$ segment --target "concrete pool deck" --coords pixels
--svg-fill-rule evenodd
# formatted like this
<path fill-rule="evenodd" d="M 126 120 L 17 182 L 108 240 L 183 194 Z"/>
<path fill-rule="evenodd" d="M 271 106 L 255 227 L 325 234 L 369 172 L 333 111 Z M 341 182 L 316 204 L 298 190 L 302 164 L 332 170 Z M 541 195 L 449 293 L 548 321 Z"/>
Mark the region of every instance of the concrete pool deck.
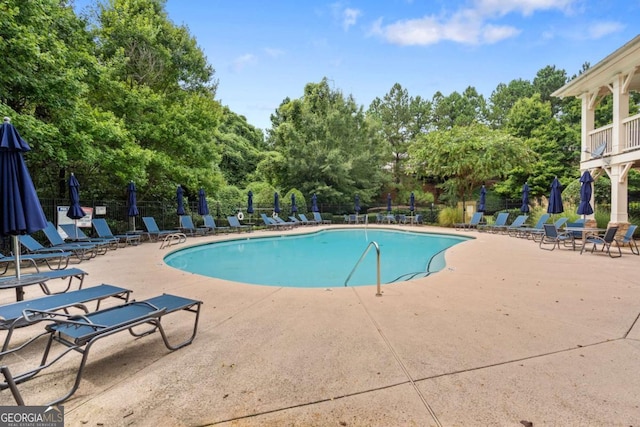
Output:
<path fill-rule="evenodd" d="M 447 268 L 425 279 L 383 286 L 383 297 L 375 297 L 375 286 L 325 289 L 294 289 L 240 284 L 189 274 L 164 265 L 158 242 L 123 248 L 77 266 L 88 272 L 84 287 L 105 283 L 131 288 L 136 300 L 167 292 L 204 301 L 197 337 L 191 345 L 170 353 L 157 333 L 136 340 L 125 332 L 103 340 L 93 347 L 79 390 L 64 403 L 66 426 L 207 426 L 464 426 L 575 425 L 640 426 L 640 278 L 640 259 L 625 248 L 623 258 L 612 259 L 605 255 L 574 252 L 567 249 L 543 251 L 532 241 L 501 235 L 438 228 L 401 226 L 397 228 L 476 237 L 446 251 Z M 39 405 L 66 391 L 73 379 L 79 356 L 75 356 L 19 386 L 28 404 Z M 193 318 L 173 314 L 162 319 L 171 339 L 188 336 Z M 30 352 L 2 360 L 10 366 L 33 363 L 37 355 Z M 187 245 L 252 235 L 229 235 L 189 238 Z M 0 405 L 15 404 L 7 390 L 0 392 Z M 0 303 L 10 302 L 14 296 L 12 290 L 0 293 Z M 16 340 L 32 334 L 34 326 L 17 331 Z M 282 231 L 256 231 L 253 236 L 280 235 Z M 27 299 L 41 295 L 40 289 L 27 289 Z M 310 227 L 292 231 L 318 230 Z"/>

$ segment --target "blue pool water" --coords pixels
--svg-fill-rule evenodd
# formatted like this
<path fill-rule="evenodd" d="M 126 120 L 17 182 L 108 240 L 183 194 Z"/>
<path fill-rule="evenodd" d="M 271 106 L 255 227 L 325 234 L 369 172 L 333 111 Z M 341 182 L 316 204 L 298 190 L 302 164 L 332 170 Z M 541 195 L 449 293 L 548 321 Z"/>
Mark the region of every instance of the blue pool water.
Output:
<path fill-rule="evenodd" d="M 430 234 L 402 231 L 359 229 L 338 229 L 321 231 L 300 235 L 238 239 L 230 241 L 206 244 L 180 250 L 167 255 L 164 260 L 169 266 L 201 275 L 239 282 L 273 286 L 314 288 L 341 287 L 370 242 L 374 241 L 379 244 L 381 256 L 381 284 L 423 277 L 444 267 L 444 250 L 469 238 L 450 235 Z M 372 247 L 349 281 L 349 286 L 376 285 L 376 249 Z"/>

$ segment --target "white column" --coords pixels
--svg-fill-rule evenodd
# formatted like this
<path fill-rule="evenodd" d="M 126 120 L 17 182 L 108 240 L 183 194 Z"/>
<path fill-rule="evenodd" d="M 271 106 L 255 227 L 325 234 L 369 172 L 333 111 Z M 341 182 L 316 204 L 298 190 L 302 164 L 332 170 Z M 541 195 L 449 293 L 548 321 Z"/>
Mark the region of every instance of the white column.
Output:
<path fill-rule="evenodd" d="M 590 159 L 592 149 L 589 144 L 589 132 L 594 130 L 594 116 L 595 118 L 594 108 L 589 108 L 589 93 L 584 92 L 581 96 L 582 103 L 581 118 L 581 161 L 585 161 Z"/>
<path fill-rule="evenodd" d="M 622 121 L 628 117 L 629 113 L 629 96 L 628 92 L 624 92 L 624 75 L 618 74 L 613 82 L 613 118 L 612 141 L 612 154 L 619 154 L 623 146 L 624 130 Z M 611 182 L 611 212 L 610 221 L 617 224 L 629 221 L 627 209 L 628 201 L 628 179 L 623 166 L 619 164 L 611 164 L 610 174 Z"/>

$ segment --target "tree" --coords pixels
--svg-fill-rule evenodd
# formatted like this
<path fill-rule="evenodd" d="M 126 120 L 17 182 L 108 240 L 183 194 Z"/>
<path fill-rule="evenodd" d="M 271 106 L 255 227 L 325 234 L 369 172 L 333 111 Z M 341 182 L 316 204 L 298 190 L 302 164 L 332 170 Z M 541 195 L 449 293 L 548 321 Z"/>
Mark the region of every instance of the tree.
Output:
<path fill-rule="evenodd" d="M 383 166 L 388 158 L 386 149 L 362 110 L 351 96 L 345 97 L 340 91 L 332 90 L 326 78 L 318 83 L 307 83 L 302 98 L 284 101 L 272 117 L 273 126 L 269 136 L 269 145 L 283 157 L 275 169 L 277 180 L 274 185 L 286 190 L 296 188 L 306 195 L 315 193 L 326 203 L 347 203 L 357 192 L 364 204 L 378 196 L 383 181 Z"/>
<path fill-rule="evenodd" d="M 440 130 L 421 136 L 415 144 L 410 148 L 411 164 L 418 174 L 435 176 L 442 180 L 443 186 L 463 202 L 470 197 L 474 189 L 489 180 L 503 178 L 512 170 L 518 166 L 526 167 L 536 155 L 518 138 L 501 131 L 490 129 L 487 125 L 473 124 L 469 126 L 455 126 L 448 130 Z"/>
<path fill-rule="evenodd" d="M 433 97 L 432 102 L 432 123 L 435 128 L 439 130 L 445 130 L 453 128 L 455 126 L 467 126 L 473 123 L 485 123 L 487 115 L 486 101 L 482 95 L 478 93 L 476 89 L 470 86 L 466 88 L 462 95 L 455 91 L 448 96 L 444 96 L 439 90 Z"/>
<path fill-rule="evenodd" d="M 407 149 L 409 145 L 417 136 L 425 131 L 429 122 L 430 110 L 430 103 L 419 97 L 410 97 L 407 90 L 402 88 L 397 82 L 382 99 L 375 97 L 366 114 L 377 122 L 381 138 L 389 144 L 392 157 L 392 165 L 393 181 L 398 188 L 404 187 L 403 180 L 405 173 L 404 163 L 407 157 Z"/>
<path fill-rule="evenodd" d="M 534 94 L 534 87 L 529 81 L 521 79 L 517 79 L 509 82 L 508 84 L 500 83 L 492 93 L 489 100 L 490 106 L 488 117 L 490 125 L 494 128 L 501 128 L 506 120 L 508 114 L 512 107 L 519 99 L 529 97 Z"/>

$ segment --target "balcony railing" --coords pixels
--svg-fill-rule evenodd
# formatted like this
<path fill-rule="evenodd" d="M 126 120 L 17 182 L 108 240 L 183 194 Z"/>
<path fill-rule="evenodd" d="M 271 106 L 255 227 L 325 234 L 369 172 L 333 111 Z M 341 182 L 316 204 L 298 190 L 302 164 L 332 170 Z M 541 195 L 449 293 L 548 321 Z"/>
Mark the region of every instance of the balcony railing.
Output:
<path fill-rule="evenodd" d="M 623 151 L 627 151 L 631 150 L 640 149 L 640 114 L 638 114 L 622 121 L 623 125 L 624 133 L 624 143 L 622 149 Z"/>
<path fill-rule="evenodd" d="M 620 148 L 620 152 L 632 151 L 640 149 L 640 114 L 626 118 L 622 122 L 622 130 L 623 140 Z M 607 144 L 603 155 L 612 154 L 612 143 L 613 123 L 589 132 L 587 143 L 587 151 L 591 153 L 598 152 L 598 148 L 603 144 Z"/>

